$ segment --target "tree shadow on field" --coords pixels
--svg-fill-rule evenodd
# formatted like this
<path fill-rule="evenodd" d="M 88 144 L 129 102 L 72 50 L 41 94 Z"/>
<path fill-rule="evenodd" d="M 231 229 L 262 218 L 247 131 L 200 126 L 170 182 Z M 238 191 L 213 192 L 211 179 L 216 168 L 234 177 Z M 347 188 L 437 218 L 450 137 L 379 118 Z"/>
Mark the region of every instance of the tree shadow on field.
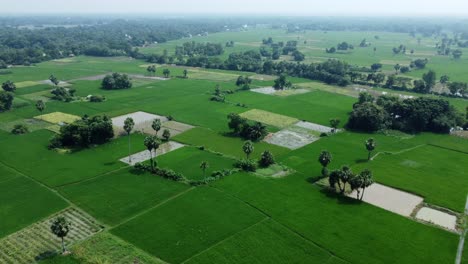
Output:
<path fill-rule="evenodd" d="M 314 184 L 321 180 L 321 177 L 319 176 L 311 176 L 313 177 L 309 177 L 306 179 L 306 183 L 307 182 L 311 184 Z"/>
<path fill-rule="evenodd" d="M 147 173 L 146 171 L 142 170 L 136 169 L 133 167 L 129 170 L 130 174 L 135 175 L 143 175 Z"/>
<path fill-rule="evenodd" d="M 368 159 L 356 159 L 355 162 L 356 164 L 367 163 L 368 161 Z"/>
<path fill-rule="evenodd" d="M 341 194 L 334 191 L 329 188 L 325 188 L 325 187 L 321 189 L 320 192 L 326 196 L 327 196 L 327 198 L 336 200 L 339 204 L 352 205 L 360 205 L 362 202 L 358 200 L 352 198 Z"/>
<path fill-rule="evenodd" d="M 112 162 L 107 162 L 103 164 L 106 166 L 111 166 L 116 164 L 116 162 L 114 161 L 110 161 Z"/>

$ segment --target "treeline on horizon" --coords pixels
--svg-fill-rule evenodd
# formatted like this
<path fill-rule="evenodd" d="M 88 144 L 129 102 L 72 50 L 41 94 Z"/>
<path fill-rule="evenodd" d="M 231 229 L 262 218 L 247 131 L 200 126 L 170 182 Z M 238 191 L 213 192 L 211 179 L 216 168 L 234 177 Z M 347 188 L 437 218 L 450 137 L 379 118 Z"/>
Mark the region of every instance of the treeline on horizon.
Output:
<path fill-rule="evenodd" d="M 219 17 L 156 18 L 146 17 L 139 18 L 130 16 L 123 18 L 114 17 L 84 16 L 67 17 L 53 16 L 8 16 L 0 18 L 0 68 L 5 68 L 9 65 L 28 65 L 65 57 L 83 55 L 108 57 L 115 56 L 127 56 L 138 57 L 138 47 L 202 34 L 219 32 L 227 30 L 240 30 L 245 25 L 253 26 L 258 25 L 269 25 L 273 28 L 280 28 L 290 32 L 298 32 L 306 30 L 341 31 L 380 31 L 419 34 L 426 36 L 437 36 L 448 30 L 468 39 L 468 21 L 454 19 L 444 20 L 440 19 L 404 18 L 359 18 L 317 17 L 313 18 L 261 17 L 250 17 L 244 16 L 223 18 Z"/>

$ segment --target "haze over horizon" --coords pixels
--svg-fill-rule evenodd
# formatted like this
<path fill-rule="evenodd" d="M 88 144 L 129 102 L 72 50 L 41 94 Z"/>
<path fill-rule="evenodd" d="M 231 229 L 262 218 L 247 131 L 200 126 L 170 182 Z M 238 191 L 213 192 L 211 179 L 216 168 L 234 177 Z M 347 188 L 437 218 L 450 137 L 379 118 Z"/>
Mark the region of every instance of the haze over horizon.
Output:
<path fill-rule="evenodd" d="M 134 0 L 130 2 L 122 0 L 105 0 L 101 1 L 91 0 L 70 1 L 56 0 L 19 0 L 3 5 L 0 14 L 73 14 L 135 14 L 139 13 L 170 14 L 188 14 L 192 15 L 201 14 L 238 14 L 311 15 L 319 15 L 330 16 L 334 15 L 357 16 L 361 15 L 370 16 L 443 16 L 447 15 L 456 16 L 468 16 L 468 1 L 464 2 L 457 0 L 447 0 L 442 3 L 432 0 L 424 1 L 420 0 L 410 1 L 401 0 L 387 1 L 357 0 L 351 1 L 347 0 L 323 1 L 310 1 L 292 0 L 285 2 L 278 2 L 263 0 L 252 1 L 246 0 L 229 1 L 221 0 L 200 0 L 196 1 L 184 0 L 173 0 L 169 2 L 156 0 Z"/>

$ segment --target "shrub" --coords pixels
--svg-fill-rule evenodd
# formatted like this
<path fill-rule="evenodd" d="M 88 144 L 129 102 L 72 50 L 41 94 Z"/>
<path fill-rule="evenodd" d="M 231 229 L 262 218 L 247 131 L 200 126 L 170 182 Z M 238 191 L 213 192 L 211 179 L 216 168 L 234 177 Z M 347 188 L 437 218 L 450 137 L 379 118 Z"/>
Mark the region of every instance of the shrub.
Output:
<path fill-rule="evenodd" d="M 239 168 L 241 169 L 248 172 L 255 172 L 257 168 L 257 164 L 252 160 L 243 159 L 238 161 L 233 165 L 237 168 Z"/>
<path fill-rule="evenodd" d="M 11 133 L 16 135 L 28 133 L 29 131 L 26 125 L 22 124 L 16 124 L 12 130 Z"/>
<path fill-rule="evenodd" d="M 268 167 L 276 163 L 273 155 L 270 151 L 266 150 L 261 155 L 261 159 L 260 157 L 259 163 L 260 167 Z"/>
<path fill-rule="evenodd" d="M 89 101 L 92 102 L 102 102 L 106 100 L 105 96 L 97 95 L 92 95 L 91 97 L 90 95 Z"/>
<path fill-rule="evenodd" d="M 74 96 L 74 94 L 76 91 L 75 89 L 71 88 L 70 89 L 61 87 L 57 87 L 51 91 L 52 97 L 52 99 L 65 102 L 69 102 L 73 100 Z"/>

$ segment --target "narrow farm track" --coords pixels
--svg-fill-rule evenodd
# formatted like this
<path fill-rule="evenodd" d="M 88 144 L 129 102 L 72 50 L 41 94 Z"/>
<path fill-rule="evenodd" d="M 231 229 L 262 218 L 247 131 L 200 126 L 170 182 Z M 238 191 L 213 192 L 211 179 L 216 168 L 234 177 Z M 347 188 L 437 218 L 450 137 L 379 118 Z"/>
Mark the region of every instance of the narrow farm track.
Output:
<path fill-rule="evenodd" d="M 429 144 L 420 144 L 422 145 L 417 145 L 417 146 L 406 149 L 400 150 L 402 151 L 394 152 L 384 151 L 376 153 L 375 155 L 371 157 L 371 160 L 375 159 L 375 158 L 381 154 L 388 155 L 396 155 L 404 153 L 427 145 L 431 145 Z"/>
<path fill-rule="evenodd" d="M 19 263 L 19 264 L 35 262 L 35 257 L 42 253 L 49 251 L 54 251 L 60 249 L 61 245 L 60 239 L 53 235 L 50 230 L 51 223 L 56 216 L 63 216 L 69 220 L 72 224 L 70 231 L 64 241 L 68 245 L 81 241 L 101 231 L 102 227 L 95 219 L 75 207 L 70 207 L 44 220 L 36 223 L 30 226 L 8 236 L 0 241 L 0 263 Z"/>
<path fill-rule="evenodd" d="M 468 194 L 465 206 L 465 213 L 464 211 L 465 218 L 465 230 L 461 233 L 460 238 L 459 244 L 457 249 L 457 253 L 456 257 L 455 264 L 461 264 L 462 257 L 463 253 L 465 240 L 468 233 L 468 224 L 466 221 L 468 221 Z"/>

